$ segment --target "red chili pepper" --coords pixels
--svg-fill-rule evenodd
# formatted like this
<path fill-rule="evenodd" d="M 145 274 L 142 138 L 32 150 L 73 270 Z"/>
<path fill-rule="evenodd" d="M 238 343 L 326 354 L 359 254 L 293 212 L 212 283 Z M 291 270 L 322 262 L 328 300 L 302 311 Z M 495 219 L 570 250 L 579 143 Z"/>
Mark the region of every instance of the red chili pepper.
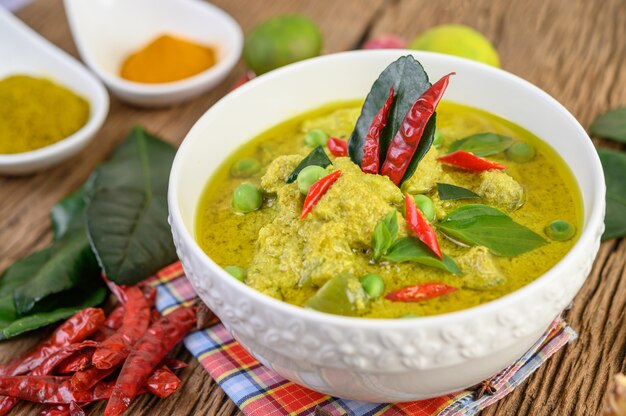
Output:
<path fill-rule="evenodd" d="M 189 367 L 188 366 L 188 364 L 182 361 L 172 358 L 165 358 L 163 361 L 163 365 L 167 366 L 169 369 L 173 370 L 177 370 L 185 368 Z"/>
<path fill-rule="evenodd" d="M 332 173 L 322 178 L 316 182 L 311 186 L 303 204 L 303 208 L 300 220 L 304 219 L 308 213 L 310 213 L 313 208 L 322 197 L 326 193 L 333 183 L 337 181 L 341 174 L 341 170 L 337 170 Z"/>
<path fill-rule="evenodd" d="M 500 164 L 477 156 L 469 152 L 462 150 L 458 150 L 454 152 L 440 157 L 437 159 L 444 163 L 452 165 L 461 169 L 476 172 L 480 172 L 490 170 L 505 170 L 506 166 Z"/>
<path fill-rule="evenodd" d="M 38 413 L 38 416 L 71 416 L 70 409 L 69 405 L 65 404 L 58 404 L 56 405 L 49 405 L 43 409 Z"/>
<path fill-rule="evenodd" d="M 380 165 L 380 135 L 387 122 L 389 111 L 394 99 L 394 89 L 391 85 L 388 98 L 374 118 L 368 130 L 363 149 L 363 157 L 361 163 L 361 168 L 363 172 L 373 174 L 378 174 Z"/>
<path fill-rule="evenodd" d="M 103 326 L 96 331 L 90 337 L 93 341 L 101 342 L 108 338 L 112 336 L 116 331 L 105 326 Z"/>
<path fill-rule="evenodd" d="M 392 292 L 386 295 L 385 298 L 392 301 L 405 302 L 418 302 L 438 297 L 459 290 L 455 287 L 438 282 L 430 282 L 406 287 Z"/>
<path fill-rule="evenodd" d="M 123 322 L 124 314 L 124 306 L 120 305 L 113 310 L 109 315 L 105 321 L 104 326 L 110 329 L 116 330 L 120 328 Z"/>
<path fill-rule="evenodd" d="M 70 414 L 70 416 L 86 416 L 85 412 L 84 411 L 76 402 L 72 401 L 69 406 Z"/>
<path fill-rule="evenodd" d="M 48 375 L 61 363 L 66 359 L 74 354 L 78 351 L 80 351 L 86 348 L 91 348 L 96 347 L 100 344 L 94 341 L 87 340 L 80 343 L 69 345 L 50 356 L 36 368 L 31 371 L 29 375 L 35 376 Z"/>
<path fill-rule="evenodd" d="M 153 323 L 157 321 L 161 318 L 162 315 L 161 314 L 157 309 L 153 308 L 150 313 L 150 323 Z"/>
<path fill-rule="evenodd" d="M 443 255 L 439 246 L 434 228 L 428 222 L 421 210 L 416 207 L 413 197 L 407 193 L 405 196 L 405 206 L 406 220 L 409 227 L 416 235 L 439 259 L 443 259 Z"/>
<path fill-rule="evenodd" d="M 86 348 L 83 350 L 75 353 L 60 363 L 55 369 L 55 373 L 60 374 L 72 374 L 85 369 L 91 364 L 91 358 L 95 349 L 93 348 Z"/>
<path fill-rule="evenodd" d="M 181 307 L 162 318 L 151 326 L 134 346 L 123 366 L 114 388 L 110 399 L 105 410 L 105 416 L 111 416 L 118 415 L 125 411 L 138 393 L 140 387 L 144 385 L 149 376 L 167 354 L 196 324 L 195 310 L 193 308 Z"/>
<path fill-rule="evenodd" d="M 146 386 L 148 391 L 163 399 L 168 397 L 176 391 L 181 386 L 181 381 L 167 366 L 161 366 L 155 370 L 146 382 Z"/>
<path fill-rule="evenodd" d="M 347 156 L 347 142 L 338 138 L 332 137 L 327 139 L 327 146 L 331 154 L 337 157 L 343 157 Z"/>
<path fill-rule="evenodd" d="M 439 80 L 423 93 L 413 105 L 407 113 L 402 122 L 388 149 L 386 157 L 380 172 L 381 175 L 387 175 L 394 184 L 399 185 L 407 170 L 420 141 L 427 123 L 433 114 L 446 89 L 449 81 L 449 77 L 456 73 L 450 73 Z"/>
<path fill-rule="evenodd" d="M 119 369 L 119 365 L 117 365 L 107 369 L 99 369 L 93 366 L 75 373 L 71 377 L 70 386 L 73 392 L 84 392 L 95 386 L 99 382 L 114 372 Z"/>
<path fill-rule="evenodd" d="M 231 91 L 232 91 L 256 77 L 255 73 L 251 71 L 247 71 L 244 76 L 237 81 L 233 85 L 230 90 Z"/>

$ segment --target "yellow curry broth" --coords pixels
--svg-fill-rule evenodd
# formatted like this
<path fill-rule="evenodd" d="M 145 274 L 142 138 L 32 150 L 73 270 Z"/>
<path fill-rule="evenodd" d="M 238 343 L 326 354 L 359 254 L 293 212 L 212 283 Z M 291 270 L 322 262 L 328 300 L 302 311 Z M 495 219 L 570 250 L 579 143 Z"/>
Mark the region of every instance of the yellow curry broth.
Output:
<path fill-rule="evenodd" d="M 286 217 L 275 194 L 266 195 L 262 209 L 244 215 L 235 213 L 231 206 L 232 191 L 244 181 L 259 186 L 268 166 L 282 155 L 300 155 L 296 162 L 311 151 L 302 140 L 309 129 L 320 128 L 332 136 L 347 139 L 359 114 L 361 102 L 342 102 L 327 106 L 297 117 L 267 131 L 246 144 L 226 160 L 209 182 L 199 205 L 196 230 L 196 238 L 203 250 L 221 266 L 236 265 L 246 268 L 255 266 L 251 287 L 295 305 L 302 305 L 316 290 L 328 273 L 319 273 L 313 283 L 305 281 L 292 269 L 269 264 L 264 275 L 263 263 L 256 259 L 260 229 L 265 228 L 263 238 L 283 238 L 284 243 L 291 241 L 287 233 L 313 235 L 316 225 L 308 228 L 294 219 L 299 212 L 303 198 L 296 193 L 297 185 L 280 185 L 283 202 L 294 206 Z M 510 189 L 523 189 L 524 200 L 521 208 L 510 212 L 497 206 L 518 222 L 545 237 L 543 229 L 551 220 L 564 219 L 580 228 L 582 211 L 578 189 L 570 172 L 558 155 L 548 146 L 523 128 L 491 114 L 459 104 L 444 102 L 438 106 L 437 127 L 443 138 L 440 149 L 433 148 L 419 166 L 413 180 L 406 184 L 403 190 L 413 192 L 419 188 L 436 203 L 439 219 L 465 203 L 488 203 L 484 201 L 438 201 L 434 184 L 438 181 L 466 187 L 475 191 L 488 181 L 479 174 L 463 172 L 445 167 L 436 161 L 437 155 L 445 153 L 451 142 L 475 133 L 490 132 L 502 134 L 533 145 L 537 151 L 533 161 L 521 164 L 508 160 L 504 154 L 488 157 L 507 166 L 506 174 L 492 175 L 496 192 L 504 194 Z M 353 248 L 355 254 L 349 268 L 358 277 L 373 273 L 381 275 L 385 283 L 385 292 L 420 283 L 439 281 L 461 288 L 457 292 L 438 298 L 416 303 L 393 302 L 382 298 L 373 301 L 360 314 L 365 317 L 392 318 L 410 314 L 423 316 L 449 312 L 470 307 L 498 298 L 527 284 L 556 264 L 574 244 L 577 237 L 565 242 L 551 242 L 537 249 L 513 258 L 492 256 L 483 248 L 461 247 L 439 234 L 442 251 L 455 259 L 465 274 L 458 277 L 441 270 L 414 263 L 391 263 L 371 264 L 371 255 L 359 244 Z M 232 163 L 244 157 L 256 157 L 264 168 L 251 178 L 235 179 L 229 173 Z M 302 255 L 298 244 L 283 244 L 278 239 L 275 244 L 283 251 L 273 254 L 301 261 Z M 367 198 L 359 198 L 347 188 L 340 197 L 352 198 L 355 204 L 368 204 Z M 352 170 L 347 159 L 333 161 L 344 170 L 344 180 Z M 345 259 L 330 253 L 329 257 L 346 271 Z M 406 232 L 400 215 L 401 234 Z M 389 200 L 397 201 L 395 193 Z M 329 190 L 328 199 L 333 197 Z M 497 280 L 499 285 L 491 286 Z"/>

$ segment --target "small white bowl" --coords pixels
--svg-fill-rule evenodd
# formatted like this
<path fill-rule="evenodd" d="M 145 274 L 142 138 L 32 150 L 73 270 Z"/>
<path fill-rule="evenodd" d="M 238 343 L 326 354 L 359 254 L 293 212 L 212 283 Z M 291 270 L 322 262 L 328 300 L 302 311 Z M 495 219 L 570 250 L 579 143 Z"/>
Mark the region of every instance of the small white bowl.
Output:
<path fill-rule="evenodd" d="M 43 38 L 6 10 L 0 7 L 0 67 L 0 79 L 13 75 L 26 75 L 47 78 L 67 88 L 86 99 L 90 106 L 90 117 L 86 124 L 79 130 L 66 138 L 45 147 L 31 151 L 13 154 L 0 154 L 0 174 L 18 175 L 31 173 L 59 163 L 83 149 L 100 128 L 108 114 L 109 100 L 107 92 L 100 82 L 75 59 Z"/>
<path fill-rule="evenodd" d="M 195 97 L 214 87 L 227 76 L 240 57 L 243 43 L 243 35 L 240 27 L 232 17 L 222 10 L 204 1 L 191 0 L 63 0 L 73 37 L 80 54 L 85 62 L 104 82 L 114 95 L 125 101 L 136 105 L 149 107 L 169 105 Z M 179 81 L 157 84 L 138 83 L 121 78 L 118 73 L 125 58 L 159 36 L 167 33 L 214 47 L 217 51 L 217 63 L 212 67 L 194 76 Z"/>
<path fill-rule="evenodd" d="M 605 184 L 601 165 L 591 140 L 575 118 L 551 96 L 526 81 L 500 69 L 456 57 L 424 52 L 396 50 L 373 50 L 349 52 L 321 57 L 290 65 L 254 79 L 226 96 L 207 111 L 192 128 L 178 150 L 170 175 L 169 198 L 170 221 L 177 250 L 188 277 L 202 300 L 215 312 L 237 340 L 261 362 L 286 378 L 320 392 L 344 398 L 378 402 L 401 402 L 433 397 L 467 388 L 504 369 L 531 347 L 558 314 L 570 303 L 588 275 L 599 247 L 605 208 Z M 382 320 L 335 316 L 293 306 L 262 294 L 231 277 L 205 254 L 194 239 L 196 215 L 200 198 L 207 182 L 228 155 L 259 133 L 297 114 L 337 100 L 364 97 L 381 71 L 400 56 L 412 54 L 421 62 L 432 80 L 456 70 L 446 93 L 446 99 L 489 111 L 523 126 L 552 146 L 571 168 L 582 194 L 584 207 L 584 225 L 579 239 L 569 253 L 548 272 L 519 290 L 486 304 L 453 313 L 415 319 Z"/>

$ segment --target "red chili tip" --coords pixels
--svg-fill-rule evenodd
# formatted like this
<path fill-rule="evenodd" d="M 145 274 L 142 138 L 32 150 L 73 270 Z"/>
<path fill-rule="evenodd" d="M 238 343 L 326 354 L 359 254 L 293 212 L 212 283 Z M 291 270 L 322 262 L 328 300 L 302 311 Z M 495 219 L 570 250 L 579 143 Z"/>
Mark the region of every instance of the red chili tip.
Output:
<path fill-rule="evenodd" d="M 303 204 L 303 209 L 299 220 L 303 220 L 332 185 L 339 177 L 341 174 L 341 170 L 337 170 L 322 178 L 316 182 L 311 186 Z"/>
<path fill-rule="evenodd" d="M 406 193 L 405 198 L 405 209 L 407 225 L 414 232 L 421 242 L 425 244 L 440 260 L 443 260 L 443 255 L 439 246 L 434 228 L 432 226 L 428 221 L 420 209 L 418 209 L 412 196 Z"/>
<path fill-rule="evenodd" d="M 464 170 L 475 172 L 481 172 L 491 170 L 505 170 L 507 167 L 496 162 L 483 158 L 477 156 L 469 152 L 462 150 L 457 150 L 455 152 L 442 156 L 437 159 L 441 162 L 451 165 Z"/>
<path fill-rule="evenodd" d="M 398 302 L 419 302 L 442 296 L 446 294 L 452 293 L 457 291 L 457 288 L 440 282 L 431 282 L 427 283 L 403 287 L 386 295 L 385 299 Z"/>

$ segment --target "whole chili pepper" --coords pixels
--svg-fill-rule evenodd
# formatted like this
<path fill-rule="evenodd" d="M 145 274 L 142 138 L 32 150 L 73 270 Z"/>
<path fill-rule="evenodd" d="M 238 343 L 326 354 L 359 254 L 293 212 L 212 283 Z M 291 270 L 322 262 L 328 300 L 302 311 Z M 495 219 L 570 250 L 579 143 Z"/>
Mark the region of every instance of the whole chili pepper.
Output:
<path fill-rule="evenodd" d="M 389 146 L 385 160 L 379 174 L 387 176 L 394 184 L 399 185 L 407 170 L 418 146 L 428 121 L 434 113 L 436 108 L 444 93 L 448 84 L 449 77 L 456 73 L 450 73 L 439 80 L 423 93 L 408 111 Z"/>
<path fill-rule="evenodd" d="M 308 213 L 310 213 L 313 208 L 322 197 L 326 193 L 333 183 L 337 181 L 341 174 L 341 170 L 337 170 L 332 173 L 322 178 L 316 182 L 311 186 L 303 204 L 303 208 L 300 220 L 304 219 Z"/>
<path fill-rule="evenodd" d="M 392 292 L 386 295 L 385 298 L 392 301 L 405 302 L 418 302 L 438 297 L 459 290 L 455 287 L 438 282 L 430 282 L 406 287 Z"/>
<path fill-rule="evenodd" d="M 343 157 L 347 156 L 347 142 L 338 138 L 332 137 L 327 139 L 327 146 L 331 154 L 337 157 Z"/>
<path fill-rule="evenodd" d="M 59 374 L 72 374 L 85 369 L 91 364 L 91 358 L 95 349 L 93 348 L 86 348 L 83 350 L 75 353 L 63 361 L 56 367 L 55 372 Z"/>
<path fill-rule="evenodd" d="M 150 319 L 150 308 L 151 306 L 141 290 L 135 286 L 131 286 L 123 290 L 126 301 L 125 306 L 125 312 L 122 325 L 115 334 L 103 341 L 93 354 L 92 361 L 95 366 L 100 369 L 108 369 L 120 363 L 126 358 L 131 347 L 145 332 L 148 327 Z"/>
<path fill-rule="evenodd" d="M 477 156 L 469 152 L 462 150 L 458 150 L 454 152 L 440 157 L 437 159 L 444 163 L 452 165 L 461 169 L 476 172 L 480 172 L 490 170 L 505 170 L 506 166 L 500 164 Z"/>
<path fill-rule="evenodd" d="M 78 351 L 80 351 L 86 348 L 91 348 L 96 347 L 100 344 L 94 341 L 88 340 L 66 346 L 50 356 L 36 368 L 31 371 L 28 375 L 36 376 L 47 375 L 51 373 L 53 369 L 69 357 L 73 355 Z"/>
<path fill-rule="evenodd" d="M 107 369 L 98 369 L 97 367 L 93 366 L 77 372 L 71 376 L 71 389 L 75 392 L 84 392 L 95 386 L 99 382 L 114 372 L 120 367 L 117 365 Z"/>
<path fill-rule="evenodd" d="M 363 172 L 373 174 L 378 174 L 380 165 L 380 135 L 387 122 L 389 112 L 394 99 L 394 89 L 392 85 L 390 88 L 389 95 L 387 99 L 374 118 L 368 130 L 363 148 L 363 157 L 361 163 L 361 168 Z"/>
<path fill-rule="evenodd" d="M 118 415 L 125 411 L 138 393 L 140 387 L 144 385 L 149 376 L 166 355 L 196 324 L 195 312 L 193 308 L 180 307 L 171 313 L 163 317 L 151 326 L 133 348 L 123 366 L 114 388 L 110 399 L 105 410 L 105 416 L 111 416 Z"/>
<path fill-rule="evenodd" d="M 148 391 L 163 399 L 168 397 L 176 391 L 181 386 L 181 381 L 167 366 L 161 366 L 154 371 L 146 382 L 146 386 Z"/>
<path fill-rule="evenodd" d="M 443 255 L 439 246 L 434 228 L 428 222 L 421 210 L 417 208 L 414 200 L 412 196 L 406 193 L 405 198 L 405 209 L 407 225 L 416 235 L 439 259 L 443 259 Z"/>

